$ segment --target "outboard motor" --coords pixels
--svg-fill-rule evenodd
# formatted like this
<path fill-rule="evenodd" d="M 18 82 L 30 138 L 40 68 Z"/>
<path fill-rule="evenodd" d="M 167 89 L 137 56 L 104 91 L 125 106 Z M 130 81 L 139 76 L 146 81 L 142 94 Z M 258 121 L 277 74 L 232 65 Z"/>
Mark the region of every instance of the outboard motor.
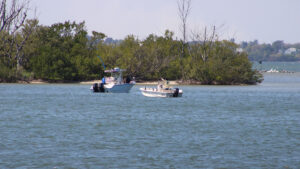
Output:
<path fill-rule="evenodd" d="M 105 92 L 104 88 L 104 84 L 102 83 L 101 82 L 99 89 L 100 92 L 104 93 Z"/>
<path fill-rule="evenodd" d="M 94 83 L 93 86 L 93 92 L 99 92 L 99 88 L 97 83 Z"/>
<path fill-rule="evenodd" d="M 173 97 L 178 97 L 179 93 L 179 88 L 175 88 L 175 90 L 173 94 Z"/>

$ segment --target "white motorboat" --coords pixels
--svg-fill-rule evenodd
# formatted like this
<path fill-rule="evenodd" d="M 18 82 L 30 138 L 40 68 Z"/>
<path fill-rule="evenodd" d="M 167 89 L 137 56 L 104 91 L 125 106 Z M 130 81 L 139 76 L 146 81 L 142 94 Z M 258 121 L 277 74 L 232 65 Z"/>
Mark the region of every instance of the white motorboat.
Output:
<path fill-rule="evenodd" d="M 148 88 L 145 86 L 144 88 L 140 88 L 140 90 L 144 96 L 151 97 L 182 97 L 183 91 L 178 88 L 173 88 L 169 86 L 167 81 L 163 80 L 159 82 L 158 83 L 157 88 Z"/>
<path fill-rule="evenodd" d="M 271 68 L 271 69 L 265 72 L 269 73 L 279 73 L 279 71 L 275 69 Z"/>
<path fill-rule="evenodd" d="M 111 70 L 105 70 L 106 73 L 111 73 L 111 76 L 109 77 L 103 77 L 102 79 L 102 83 L 97 83 L 93 84 L 90 89 L 94 92 L 111 93 L 128 93 L 133 86 L 135 85 L 135 81 L 130 79 L 131 78 L 126 78 L 125 83 L 123 80 L 122 72 L 126 71 L 125 69 L 115 68 Z"/>

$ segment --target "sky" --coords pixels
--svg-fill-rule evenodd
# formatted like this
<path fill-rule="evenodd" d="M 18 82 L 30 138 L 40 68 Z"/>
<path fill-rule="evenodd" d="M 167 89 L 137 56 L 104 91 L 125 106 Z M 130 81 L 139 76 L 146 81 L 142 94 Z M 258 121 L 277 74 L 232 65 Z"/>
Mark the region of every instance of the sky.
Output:
<path fill-rule="evenodd" d="M 49 26 L 55 23 L 68 21 L 73 21 L 80 22 L 85 21 L 86 28 L 90 34 L 93 31 L 101 32 L 115 39 L 122 39 L 129 35 L 134 35 L 140 39 L 144 39 L 150 34 L 163 35 L 166 29 L 173 31 L 175 34 L 175 38 L 181 39 L 180 24 L 180 20 L 178 15 L 177 0 L 31 0 L 31 9 L 36 8 L 36 15 L 40 22 L 40 24 Z M 261 43 L 271 43 L 277 40 L 282 40 L 287 43 L 295 43 L 300 42 L 300 0 L 192 0 L 192 6 L 187 25 L 189 38 L 192 32 L 202 32 L 205 26 L 210 27 L 214 25 L 218 28 L 217 33 L 224 39 L 229 39 L 234 38 L 237 42 L 257 40 Z"/>

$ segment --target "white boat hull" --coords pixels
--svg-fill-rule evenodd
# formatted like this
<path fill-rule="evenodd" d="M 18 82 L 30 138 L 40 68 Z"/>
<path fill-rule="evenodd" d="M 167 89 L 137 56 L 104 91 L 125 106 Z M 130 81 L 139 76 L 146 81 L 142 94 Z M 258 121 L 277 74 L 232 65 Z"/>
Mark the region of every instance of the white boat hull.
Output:
<path fill-rule="evenodd" d="M 94 88 L 94 86 L 91 86 L 90 90 L 94 91 L 92 92 L 108 93 L 129 93 L 131 89 L 135 84 L 135 83 L 116 84 L 109 83 L 111 84 L 107 84 L 103 85 L 102 91 L 98 86 L 100 86 L 100 84 L 96 87 L 97 89 Z"/>
<path fill-rule="evenodd" d="M 151 97 L 182 97 L 183 91 L 181 90 L 179 90 L 178 95 L 175 94 L 175 90 L 169 90 L 161 91 L 157 91 L 157 90 L 153 88 L 149 88 L 145 89 L 146 88 L 140 88 L 141 91 L 144 96 Z"/>
<path fill-rule="evenodd" d="M 130 89 L 135 85 L 135 81 L 133 80 L 132 82 L 131 80 L 128 76 L 126 79 L 126 84 L 123 80 L 122 72 L 126 70 L 124 69 L 119 69 L 118 67 L 110 70 L 105 70 L 106 73 L 111 73 L 111 76 L 109 77 L 103 77 L 102 79 L 102 83 L 94 83 L 92 87 L 90 88 L 93 92 L 108 93 L 129 93 Z"/>
<path fill-rule="evenodd" d="M 112 86 L 108 85 L 104 85 L 105 92 L 114 93 L 129 93 L 129 92 L 134 85 L 135 84 L 131 84 L 127 83 L 129 84 L 117 84 Z"/>

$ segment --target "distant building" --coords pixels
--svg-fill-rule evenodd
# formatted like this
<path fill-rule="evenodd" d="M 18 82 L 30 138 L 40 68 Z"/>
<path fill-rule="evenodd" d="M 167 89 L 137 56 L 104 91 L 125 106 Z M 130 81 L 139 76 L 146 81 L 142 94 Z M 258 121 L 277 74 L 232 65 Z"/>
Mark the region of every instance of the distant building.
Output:
<path fill-rule="evenodd" d="M 297 48 L 287 48 L 289 49 L 285 50 L 284 54 L 291 55 L 292 54 L 296 54 L 297 52 Z"/>

